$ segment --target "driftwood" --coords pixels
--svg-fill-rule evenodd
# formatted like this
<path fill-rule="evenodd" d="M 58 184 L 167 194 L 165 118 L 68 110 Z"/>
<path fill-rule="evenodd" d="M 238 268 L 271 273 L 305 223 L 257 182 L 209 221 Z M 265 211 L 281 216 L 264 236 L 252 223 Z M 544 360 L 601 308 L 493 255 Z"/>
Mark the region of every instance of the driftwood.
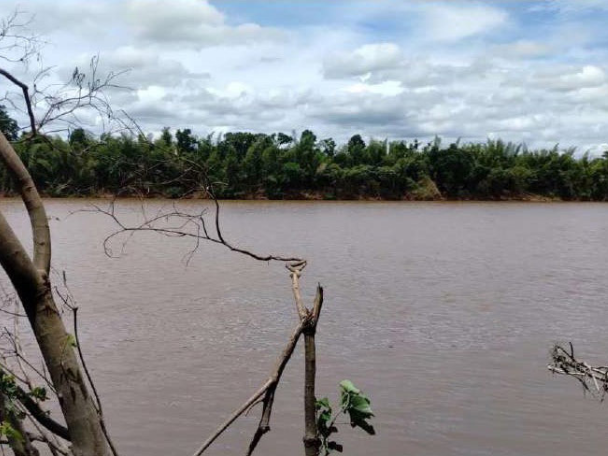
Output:
<path fill-rule="evenodd" d="M 582 385 L 584 392 L 589 393 L 595 396 L 602 402 L 608 392 L 608 366 L 593 366 L 586 362 L 576 358 L 572 343 L 569 343 L 567 348 L 556 344 L 551 351 L 552 364 L 547 367 L 550 371 L 556 374 L 565 375 L 575 378 Z"/>

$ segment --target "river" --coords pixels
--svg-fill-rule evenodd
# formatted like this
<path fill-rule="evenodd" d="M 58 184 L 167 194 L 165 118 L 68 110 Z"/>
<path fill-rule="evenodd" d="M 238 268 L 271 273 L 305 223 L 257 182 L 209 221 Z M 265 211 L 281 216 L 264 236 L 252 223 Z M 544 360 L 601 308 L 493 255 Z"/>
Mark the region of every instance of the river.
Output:
<path fill-rule="evenodd" d="M 608 363 L 608 205 L 577 203 L 223 202 L 224 237 L 256 252 L 298 255 L 310 261 L 301 280 L 306 301 L 311 302 L 317 281 L 324 286 L 326 299 L 318 331 L 318 395 L 337 400 L 339 381 L 348 377 L 371 397 L 377 436 L 369 437 L 342 424 L 338 437 L 349 456 L 500 456 L 602 454 L 608 445 L 608 406 L 585 396 L 574 380 L 551 375 L 546 368 L 552 343 L 573 341 L 580 355 L 595 363 Z M 297 320 L 288 275 L 283 265 L 257 262 L 216 245 L 202 244 L 187 265 L 183 260 L 192 247 L 191 241 L 141 233 L 131 238 L 120 258 L 107 258 L 101 244 L 114 228 L 109 218 L 95 213 L 70 213 L 102 200 L 48 200 L 56 271 L 65 271 L 78 305 L 82 344 L 102 397 L 111 432 L 123 455 L 146 456 L 188 455 L 264 380 Z M 276 399 L 270 433 L 263 438 L 257 454 L 272 456 L 301 455 L 303 363 L 301 346 L 286 372 Z M 208 455 L 242 455 L 257 423 L 259 409 L 254 409 L 214 445 Z M 0 206 L 22 238 L 29 238 L 28 224 L 18 200 L 2 200 Z M 126 217 L 135 217 L 141 203 L 122 200 L 118 211 Z M 150 214 L 168 202 L 148 201 L 145 205 Z M 203 207 L 206 202 L 179 202 L 181 209 Z"/>

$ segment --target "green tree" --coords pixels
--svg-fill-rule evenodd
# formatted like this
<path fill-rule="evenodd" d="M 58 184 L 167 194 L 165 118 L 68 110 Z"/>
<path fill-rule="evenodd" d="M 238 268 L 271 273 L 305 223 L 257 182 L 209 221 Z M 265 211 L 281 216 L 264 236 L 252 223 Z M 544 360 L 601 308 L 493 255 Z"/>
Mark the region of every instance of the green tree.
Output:
<path fill-rule="evenodd" d="M 352 160 L 353 165 L 364 164 L 364 154 L 366 145 L 360 134 L 355 134 L 357 135 L 352 136 L 348 142 L 347 150 Z"/>
<path fill-rule="evenodd" d="M 17 141 L 19 134 L 19 127 L 17 123 L 14 119 L 10 117 L 5 106 L 0 104 L 0 130 L 5 136 L 9 141 Z"/>
<path fill-rule="evenodd" d="M 188 128 L 183 130 L 178 129 L 175 136 L 176 140 L 177 150 L 182 153 L 190 154 L 196 151 L 198 144 L 197 138 L 193 135 L 191 129 Z"/>

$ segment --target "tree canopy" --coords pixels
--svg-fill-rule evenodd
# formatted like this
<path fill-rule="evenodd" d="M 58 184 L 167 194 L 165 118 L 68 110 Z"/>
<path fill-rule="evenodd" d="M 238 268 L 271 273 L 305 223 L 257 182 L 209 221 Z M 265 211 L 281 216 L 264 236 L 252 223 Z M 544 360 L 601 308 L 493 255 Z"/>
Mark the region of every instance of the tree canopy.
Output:
<path fill-rule="evenodd" d="M 608 201 L 608 153 L 596 158 L 586 154 L 576 158 L 573 150 L 561 151 L 557 148 L 530 150 L 523 146 L 494 139 L 483 143 L 454 143 L 443 145 L 439 139 L 423 144 L 418 141 L 364 141 L 361 135 L 355 135 L 345 144 L 339 146 L 333 138 L 319 139 L 312 131 L 306 130 L 298 137 L 281 133 L 271 134 L 232 132 L 219 137 L 196 137 L 189 128 L 174 131 L 167 127 L 154 142 L 142 135 L 103 135 L 97 138 L 81 129 L 73 130 L 67 140 L 57 136 L 15 142 L 15 146 L 42 193 L 49 196 L 95 196 L 105 194 L 174 197 L 198 196 L 202 183 L 211 183 L 216 198 L 318 199 L 522 199 L 541 197 L 569 200 Z M 18 126 L 0 107 L 0 125 L 14 142 L 17 138 Z M 13 187 L 5 173 L 0 178 L 0 192 L 12 195 Z"/>
<path fill-rule="evenodd" d="M 9 141 L 16 141 L 18 137 L 19 133 L 19 127 L 16 121 L 10 117 L 5 106 L 0 104 L 0 130 L 5 136 Z"/>

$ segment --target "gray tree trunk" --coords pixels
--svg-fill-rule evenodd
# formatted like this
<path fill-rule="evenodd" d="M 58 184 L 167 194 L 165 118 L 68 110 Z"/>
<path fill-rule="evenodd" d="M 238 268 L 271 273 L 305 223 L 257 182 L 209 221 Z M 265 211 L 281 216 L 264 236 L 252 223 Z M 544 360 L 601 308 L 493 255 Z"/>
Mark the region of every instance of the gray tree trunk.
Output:
<path fill-rule="evenodd" d="M 11 145 L 0 131 L 0 159 L 9 170 L 28 212 L 32 226 L 34 249 L 34 259 L 30 258 L 3 215 L 0 212 L 0 263 L 10 279 L 20 299 L 26 313 L 59 399 L 60 406 L 68 428 L 72 444 L 72 449 L 75 456 L 109 456 L 109 448 L 103 433 L 100 418 L 90 395 L 73 347 L 53 297 L 49 276 L 51 253 L 50 235 L 47 216 L 41 199 L 30 175 Z"/>

